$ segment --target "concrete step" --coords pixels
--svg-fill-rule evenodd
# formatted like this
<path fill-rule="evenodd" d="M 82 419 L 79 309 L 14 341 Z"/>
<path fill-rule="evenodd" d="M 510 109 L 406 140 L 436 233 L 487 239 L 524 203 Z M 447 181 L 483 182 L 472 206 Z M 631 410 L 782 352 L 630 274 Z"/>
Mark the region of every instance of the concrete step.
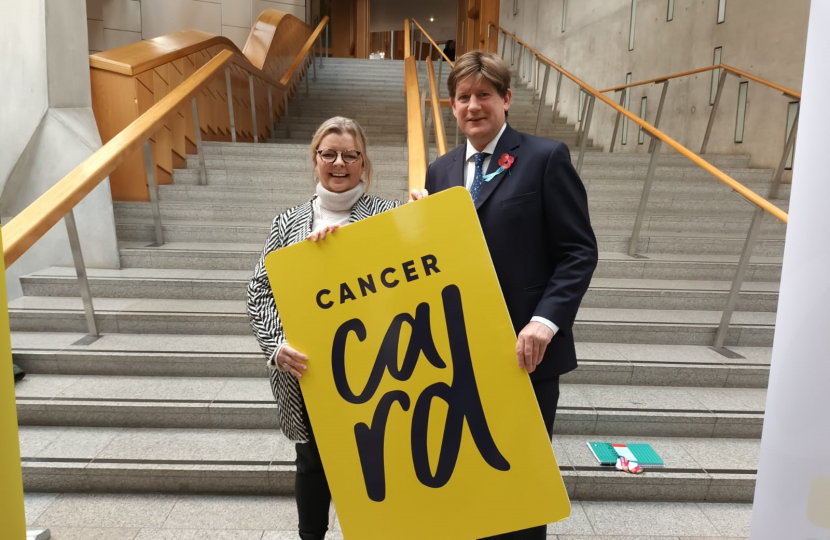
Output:
<path fill-rule="evenodd" d="M 250 331 L 244 300 L 214 300 L 131 298 L 96 298 L 94 303 L 99 332 L 216 335 L 247 335 Z M 588 342 L 709 345 L 713 343 L 721 315 L 720 311 L 593 308 L 582 308 L 577 315 L 573 331 L 576 340 Z M 9 303 L 10 323 L 12 331 L 85 332 L 86 324 L 81 299 L 72 297 L 35 297 L 23 296 Z M 725 345 L 771 347 L 774 330 L 775 312 L 734 312 Z"/>
<path fill-rule="evenodd" d="M 159 494 L 81 493 L 46 493 L 30 492 L 25 494 L 27 525 L 53 529 L 53 533 L 82 539 L 101 538 L 129 539 L 137 533 L 136 540 L 208 539 L 219 540 L 284 540 L 296 535 L 296 514 L 294 498 L 290 496 Z M 571 516 L 565 521 L 548 525 L 548 540 L 618 540 L 623 537 L 611 537 L 606 534 L 626 534 L 628 539 L 651 540 L 733 540 L 749 537 L 752 504 L 733 503 L 580 501 L 571 499 Z M 343 540 L 337 514 L 333 511 L 326 540 Z"/>
<path fill-rule="evenodd" d="M 277 408 L 266 375 L 257 378 L 102 376 L 47 375 L 31 374 L 14 386 L 19 425 L 36 426 L 57 426 L 207 429 L 279 429 Z M 608 436 L 616 435 L 639 436 L 715 438 L 760 438 L 766 397 L 766 389 L 705 388 L 604 385 L 576 385 L 562 384 L 554 431 L 559 435 Z"/>
<path fill-rule="evenodd" d="M 700 231 L 659 231 L 645 230 L 641 233 L 636 252 L 642 254 L 659 253 L 712 254 L 740 254 L 745 242 L 744 234 Z M 162 227 L 166 242 L 176 242 L 191 243 L 195 242 L 255 244 L 264 243 L 270 229 L 269 222 L 195 221 L 183 221 L 163 220 Z M 155 228 L 151 219 L 135 218 L 121 218 L 115 227 L 120 241 L 143 241 L 149 243 L 155 242 Z M 595 230 L 599 247 L 601 251 L 627 252 L 630 235 L 630 230 Z M 760 256 L 779 256 L 783 254 L 784 234 L 761 234 L 753 252 Z"/>
<path fill-rule="evenodd" d="M 308 143 L 299 143 L 293 146 L 285 144 L 254 143 L 204 142 L 205 154 L 245 155 L 262 154 L 281 156 L 293 156 L 294 151 L 302 157 L 308 157 Z M 644 153 L 605 153 L 591 153 L 585 156 L 584 166 L 588 166 L 594 163 L 605 163 L 612 167 L 619 164 L 626 165 L 635 165 L 647 168 L 650 156 Z M 719 155 L 714 154 L 703 156 L 708 162 L 720 168 L 746 168 L 749 163 L 749 156 L 743 155 Z M 678 166 L 695 167 L 687 158 L 676 154 L 661 155 L 659 163 L 661 167 L 668 166 Z M 386 154 L 396 148 L 406 154 L 406 145 L 400 145 L 396 147 L 380 144 L 369 146 L 375 163 L 382 160 Z M 579 153 L 574 151 L 571 157 L 575 163 Z M 329 117 L 319 117 L 321 122 Z"/>
<path fill-rule="evenodd" d="M 254 244 L 168 243 L 159 248 L 147 246 L 148 242 L 120 242 L 121 268 L 172 268 L 218 270 L 238 270 L 251 271 L 260 256 L 262 244 Z M 635 258 L 619 252 L 600 252 L 600 261 L 594 276 L 605 278 L 683 279 L 694 280 L 731 281 L 737 269 L 738 255 L 689 255 L 670 253 L 651 253 L 645 258 Z M 764 257 L 756 256 L 751 259 L 746 275 L 747 281 L 779 281 L 781 272 L 781 257 Z"/>
<path fill-rule="evenodd" d="M 24 487 L 27 491 L 53 492 L 58 491 L 156 493 L 287 494 L 292 492 L 295 471 L 293 446 L 275 430 L 44 427 L 22 425 L 20 432 Z M 753 496 L 760 444 L 758 440 L 638 437 L 636 441 L 650 444 L 665 462 L 667 468 L 650 470 L 642 475 L 627 475 L 598 466 L 586 443 L 586 436 L 560 435 L 554 438 L 553 448 L 570 496 L 580 500 L 675 501 L 750 502 Z"/>
<path fill-rule="evenodd" d="M 260 202 L 269 199 L 260 199 L 256 202 L 240 201 L 222 195 L 227 192 L 220 189 L 210 189 L 211 199 L 191 199 L 187 190 L 163 190 L 160 206 L 162 220 L 187 221 L 243 221 L 268 223 L 279 213 L 308 201 L 313 194 L 310 188 L 291 192 L 275 191 L 275 202 Z M 704 202 L 690 199 L 687 210 L 672 208 L 674 201 L 668 203 L 669 208 L 662 212 L 653 211 L 646 214 L 642 227 L 644 231 L 653 230 L 683 232 L 694 231 L 740 233 L 747 231 L 752 216 L 743 212 L 737 215 L 719 209 L 700 209 Z M 636 201 L 610 201 L 606 206 L 620 208 L 614 212 L 596 210 L 596 203 L 591 209 L 591 222 L 596 229 L 607 229 L 632 230 L 635 221 Z M 116 220 L 137 218 L 149 219 L 153 216 L 149 203 L 114 203 Z M 406 202 L 410 196 L 402 181 L 398 189 L 389 189 L 389 181 L 371 192 L 376 196 Z M 761 232 L 773 234 L 785 234 L 787 225 L 770 217 L 762 222 Z M 251 196 L 234 189 L 234 195 Z M 623 202 L 629 202 L 625 208 Z"/>
<path fill-rule="evenodd" d="M 112 270 L 90 269 L 88 273 L 91 292 L 94 298 L 150 298 L 224 300 L 246 300 L 247 288 L 251 270 L 174 270 L 134 269 Z M 582 307 L 643 309 L 681 309 L 715 310 L 723 308 L 731 283 L 683 280 L 617 279 L 595 278 L 582 303 Z M 73 268 L 52 267 L 20 278 L 25 296 L 72 296 L 77 294 L 77 279 Z M 778 300 L 778 284 L 769 282 L 745 282 L 736 307 L 741 311 L 775 312 Z"/>
<path fill-rule="evenodd" d="M 267 373 L 262 352 L 252 335 L 231 336 L 131 334 L 105 334 L 91 344 L 85 343 L 83 333 L 12 332 L 12 343 L 15 362 L 30 374 L 184 377 L 193 376 L 227 378 L 258 378 Z M 588 343 L 578 342 L 576 347 L 580 368 L 563 376 L 562 382 L 570 384 L 619 385 L 726 388 L 767 388 L 771 349 L 763 347 L 733 347 L 729 350 L 740 357 L 726 357 L 705 346 L 673 346 L 669 345 Z"/>

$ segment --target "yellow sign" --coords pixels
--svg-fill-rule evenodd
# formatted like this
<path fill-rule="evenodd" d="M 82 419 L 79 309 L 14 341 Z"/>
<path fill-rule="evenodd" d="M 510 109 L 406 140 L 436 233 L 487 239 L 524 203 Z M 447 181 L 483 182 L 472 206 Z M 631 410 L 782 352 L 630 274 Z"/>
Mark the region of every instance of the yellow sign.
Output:
<path fill-rule="evenodd" d="M 309 356 L 309 369 L 300 384 L 346 540 L 457 540 L 474 539 L 563 520 L 570 514 L 570 505 L 527 373 L 518 367 L 515 352 L 516 338 L 469 193 L 459 187 L 345 227 L 319 243 L 304 242 L 268 254 L 266 266 L 289 344 Z"/>
<path fill-rule="evenodd" d="M 25 520 L 21 466 L 12 361 L 9 318 L 5 278 L 5 272 L 0 272 L 0 335 L 0 528 L 3 532 L 3 537 L 12 540 L 24 540 L 27 534 Z M 2 242 L 0 242 L 0 268 L 5 268 L 2 264 Z"/>

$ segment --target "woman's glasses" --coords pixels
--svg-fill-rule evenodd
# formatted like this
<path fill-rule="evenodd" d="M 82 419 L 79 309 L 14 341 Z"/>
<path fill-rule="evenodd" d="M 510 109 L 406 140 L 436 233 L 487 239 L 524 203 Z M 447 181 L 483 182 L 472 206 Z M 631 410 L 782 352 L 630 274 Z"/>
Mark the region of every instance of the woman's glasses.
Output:
<path fill-rule="evenodd" d="M 353 164 L 360 158 L 361 152 L 356 150 L 338 151 L 327 149 L 321 149 L 316 151 L 317 153 L 324 163 L 334 163 L 336 160 L 339 154 L 345 164 Z"/>

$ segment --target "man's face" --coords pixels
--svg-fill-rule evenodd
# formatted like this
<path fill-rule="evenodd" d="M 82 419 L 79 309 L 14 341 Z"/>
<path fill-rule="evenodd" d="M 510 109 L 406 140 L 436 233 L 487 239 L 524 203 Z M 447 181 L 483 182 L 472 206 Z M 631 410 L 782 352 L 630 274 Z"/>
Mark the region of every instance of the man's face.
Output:
<path fill-rule="evenodd" d="M 460 129 L 470 141 L 475 149 L 480 150 L 496 136 L 505 122 L 505 113 L 509 108 L 512 94 L 509 88 L 504 99 L 499 95 L 494 85 L 485 77 L 470 76 L 457 83 L 455 96 L 451 98 L 453 112 Z"/>

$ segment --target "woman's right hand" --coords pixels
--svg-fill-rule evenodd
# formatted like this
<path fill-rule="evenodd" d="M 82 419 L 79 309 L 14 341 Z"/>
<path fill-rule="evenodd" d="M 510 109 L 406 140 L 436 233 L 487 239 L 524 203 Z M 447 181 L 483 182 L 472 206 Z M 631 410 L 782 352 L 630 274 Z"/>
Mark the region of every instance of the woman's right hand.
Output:
<path fill-rule="evenodd" d="M 413 202 L 424 198 L 430 195 L 426 189 L 414 189 L 410 191 L 410 201 L 408 202 Z"/>
<path fill-rule="evenodd" d="M 303 374 L 307 369 L 308 357 L 287 344 L 282 347 L 276 360 L 277 369 L 291 374 L 298 379 L 302 378 Z"/>

